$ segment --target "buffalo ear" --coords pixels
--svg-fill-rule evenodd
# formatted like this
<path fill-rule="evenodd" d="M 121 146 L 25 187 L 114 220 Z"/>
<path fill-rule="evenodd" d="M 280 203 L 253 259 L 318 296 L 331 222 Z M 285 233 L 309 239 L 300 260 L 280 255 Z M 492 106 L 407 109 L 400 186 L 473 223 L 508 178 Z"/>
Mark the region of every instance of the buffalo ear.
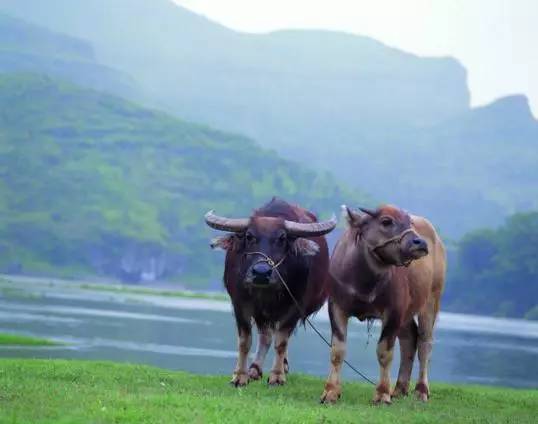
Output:
<path fill-rule="evenodd" d="M 343 216 L 351 227 L 356 227 L 360 226 L 361 222 L 363 221 L 363 217 L 360 213 L 349 208 L 345 205 L 342 205 L 342 212 Z"/>
<path fill-rule="evenodd" d="M 235 234 L 231 233 L 220 236 L 218 236 L 211 240 L 210 246 L 212 249 L 228 251 L 233 249 L 235 237 Z"/>
<path fill-rule="evenodd" d="M 319 245 L 312 240 L 305 238 L 298 238 L 293 241 L 292 248 L 293 252 L 298 256 L 312 256 L 316 255 L 319 251 Z"/>

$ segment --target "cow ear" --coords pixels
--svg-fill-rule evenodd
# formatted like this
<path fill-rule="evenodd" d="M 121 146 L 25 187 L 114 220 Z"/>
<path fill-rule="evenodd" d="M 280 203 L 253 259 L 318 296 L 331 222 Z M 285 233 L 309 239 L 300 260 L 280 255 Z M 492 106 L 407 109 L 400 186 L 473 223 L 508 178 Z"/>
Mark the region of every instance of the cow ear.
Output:
<path fill-rule="evenodd" d="M 305 238 L 298 238 L 294 240 L 292 247 L 293 252 L 298 256 L 312 256 L 316 255 L 319 251 L 319 245 L 312 240 Z"/>
<path fill-rule="evenodd" d="M 231 233 L 230 234 L 226 234 L 221 236 L 215 237 L 215 238 L 211 240 L 210 247 L 213 249 L 228 251 L 233 249 L 235 237 L 235 234 Z"/>
<path fill-rule="evenodd" d="M 343 216 L 351 227 L 359 227 L 363 220 L 363 215 L 360 214 L 360 213 L 349 208 L 345 205 L 342 205 L 342 214 Z"/>

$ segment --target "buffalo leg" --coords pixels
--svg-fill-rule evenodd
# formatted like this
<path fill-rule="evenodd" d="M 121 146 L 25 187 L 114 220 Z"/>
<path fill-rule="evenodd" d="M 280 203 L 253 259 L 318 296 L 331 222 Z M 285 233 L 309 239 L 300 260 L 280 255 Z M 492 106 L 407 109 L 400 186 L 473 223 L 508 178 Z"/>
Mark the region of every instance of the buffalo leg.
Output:
<path fill-rule="evenodd" d="M 286 383 L 286 370 L 285 366 L 287 355 L 288 343 L 293 327 L 291 328 L 280 328 L 275 331 L 275 342 L 274 340 L 275 356 L 273 366 L 268 379 L 268 385 L 282 385 Z"/>
<path fill-rule="evenodd" d="M 331 369 L 325 385 L 324 391 L 321 396 L 320 401 L 323 403 L 333 403 L 337 401 L 341 394 L 341 369 L 346 353 L 346 346 L 347 330 L 349 317 L 333 301 L 329 301 L 329 312 L 332 332 L 331 345 Z"/>
<path fill-rule="evenodd" d="M 409 384 L 410 380 L 415 356 L 417 347 L 417 326 L 413 318 L 411 321 L 400 329 L 398 337 L 400 348 L 400 365 L 397 382 L 392 394 L 392 397 L 408 396 Z"/>
<path fill-rule="evenodd" d="M 373 397 L 373 402 L 376 404 L 382 403 L 389 404 L 391 403 L 390 387 L 390 372 L 393 356 L 393 350 L 397 333 L 399 329 L 399 320 L 395 317 L 390 317 L 383 322 L 383 327 L 377 347 L 377 356 L 380 369 L 380 379 Z"/>
<path fill-rule="evenodd" d="M 236 308 L 236 319 L 238 331 L 238 356 L 237 363 L 232 376 L 231 384 L 237 387 L 240 386 L 244 386 L 248 383 L 249 379 L 247 366 L 248 356 L 251 347 L 252 339 L 250 319 L 244 318 Z"/>
<path fill-rule="evenodd" d="M 430 395 L 428 377 L 428 372 L 429 362 L 431 354 L 433 342 L 433 329 L 438 309 L 439 309 L 438 301 L 434 299 L 430 299 L 425 308 L 418 316 L 418 348 L 419 370 L 419 377 L 415 389 L 415 393 L 418 399 L 423 401 L 427 401 Z"/>
<path fill-rule="evenodd" d="M 263 374 L 263 364 L 267 353 L 270 347 L 272 340 L 272 329 L 269 327 L 258 327 L 258 341 L 256 353 L 255 358 L 249 368 L 249 376 L 251 380 L 257 380 L 261 378 Z"/>

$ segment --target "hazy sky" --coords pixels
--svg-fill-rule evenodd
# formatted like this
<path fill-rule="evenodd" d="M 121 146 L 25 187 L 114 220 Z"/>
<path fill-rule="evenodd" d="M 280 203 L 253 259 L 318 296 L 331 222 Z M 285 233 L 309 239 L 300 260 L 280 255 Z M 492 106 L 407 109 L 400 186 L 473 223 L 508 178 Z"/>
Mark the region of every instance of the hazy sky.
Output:
<path fill-rule="evenodd" d="M 298 28 L 311 28 L 339 30 L 369 36 L 397 48 L 420 55 L 443 56 L 450 55 L 460 60 L 467 69 L 473 105 L 482 105 L 507 94 L 524 93 L 529 97 L 534 116 L 538 116 L 538 0 L 332 0 L 328 1 L 306 0 L 173 0 L 179 4 L 233 29 L 249 32 L 266 32 L 279 29 Z"/>

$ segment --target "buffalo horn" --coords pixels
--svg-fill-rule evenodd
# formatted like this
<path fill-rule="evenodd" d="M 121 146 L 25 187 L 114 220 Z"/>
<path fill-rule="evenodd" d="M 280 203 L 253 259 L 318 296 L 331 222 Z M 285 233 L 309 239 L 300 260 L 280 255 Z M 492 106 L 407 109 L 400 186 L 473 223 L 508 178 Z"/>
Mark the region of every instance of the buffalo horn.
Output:
<path fill-rule="evenodd" d="M 212 228 L 217 230 L 233 232 L 239 232 L 243 231 L 248 227 L 249 219 L 245 218 L 235 219 L 217 216 L 212 211 L 208 211 L 204 216 L 206 224 Z"/>
<path fill-rule="evenodd" d="M 326 221 L 321 222 L 307 223 L 300 223 L 292 221 L 285 220 L 285 227 L 288 233 L 291 235 L 299 237 L 315 237 L 324 235 L 328 233 L 334 229 L 337 223 L 337 218 L 333 215 L 331 219 Z"/>

